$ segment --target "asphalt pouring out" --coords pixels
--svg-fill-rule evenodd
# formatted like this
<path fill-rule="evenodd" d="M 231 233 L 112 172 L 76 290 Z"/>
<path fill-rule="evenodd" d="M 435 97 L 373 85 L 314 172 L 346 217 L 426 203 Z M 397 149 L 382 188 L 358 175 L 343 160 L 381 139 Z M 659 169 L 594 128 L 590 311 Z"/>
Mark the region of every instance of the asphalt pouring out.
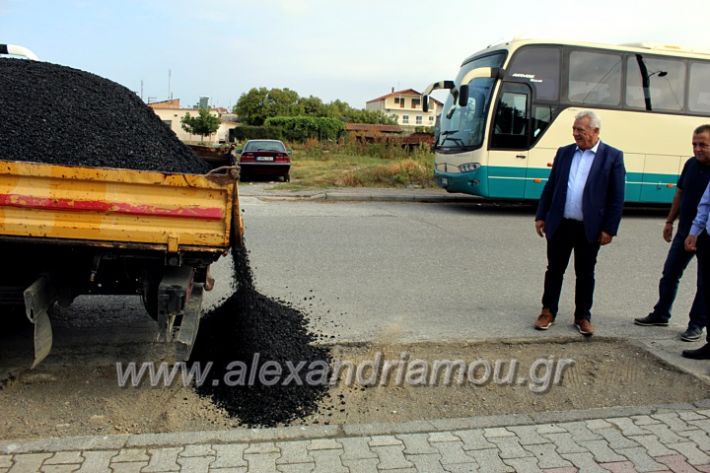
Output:
<path fill-rule="evenodd" d="M 232 249 L 234 264 L 234 277 L 238 287 L 235 293 L 204 317 L 190 361 L 205 364 L 212 361 L 211 377 L 215 382 L 207 382 L 195 388 L 199 394 L 210 397 L 214 403 L 245 425 L 271 427 L 284 424 L 309 416 L 318 410 L 320 401 L 328 395 L 327 384 L 290 383 L 262 384 L 258 378 L 242 385 L 229 386 L 223 382 L 231 364 L 239 361 L 258 373 L 263 364 L 269 362 L 284 368 L 288 363 L 325 364 L 330 365 L 331 357 L 329 349 L 315 344 L 315 335 L 307 328 L 308 318 L 302 311 L 287 303 L 265 296 L 256 290 L 246 248 L 235 244 Z M 255 365 L 255 354 L 259 355 Z"/>

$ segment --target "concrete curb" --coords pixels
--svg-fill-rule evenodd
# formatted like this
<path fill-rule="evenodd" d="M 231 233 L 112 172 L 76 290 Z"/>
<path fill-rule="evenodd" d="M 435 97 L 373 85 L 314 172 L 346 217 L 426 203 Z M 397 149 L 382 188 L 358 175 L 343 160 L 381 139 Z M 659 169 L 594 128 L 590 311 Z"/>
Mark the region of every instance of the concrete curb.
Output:
<path fill-rule="evenodd" d="M 663 404 L 648 406 L 627 406 L 565 411 L 444 419 L 429 421 L 415 421 L 400 423 L 382 423 L 327 426 L 295 426 L 263 429 L 241 428 L 224 431 L 142 434 L 117 435 L 93 437 L 89 436 L 56 438 L 28 441 L 0 441 L 0 453 L 7 454 L 68 451 L 180 446 L 188 444 L 216 444 L 333 438 L 382 435 L 393 435 L 407 433 L 438 432 L 482 428 L 489 428 L 543 424 L 647 415 L 698 409 L 710 408 L 710 398 L 693 403 Z"/>
<path fill-rule="evenodd" d="M 391 192 L 378 190 L 370 192 L 330 191 L 307 193 L 275 193 L 263 192 L 251 194 L 247 193 L 241 194 L 242 197 L 253 197 L 265 201 L 287 201 L 320 200 L 346 202 L 406 202 L 429 203 L 479 203 L 484 201 L 480 198 L 462 194 L 454 194 L 423 192 Z"/>

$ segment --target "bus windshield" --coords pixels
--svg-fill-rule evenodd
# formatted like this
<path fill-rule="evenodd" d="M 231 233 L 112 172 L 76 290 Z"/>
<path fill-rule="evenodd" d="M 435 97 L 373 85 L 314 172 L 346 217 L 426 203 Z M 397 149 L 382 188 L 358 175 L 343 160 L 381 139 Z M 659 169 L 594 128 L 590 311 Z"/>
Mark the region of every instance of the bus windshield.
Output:
<path fill-rule="evenodd" d="M 478 148 L 482 145 L 486 116 L 495 79 L 491 78 L 479 78 L 471 81 L 469 85 L 469 93 L 468 104 L 463 107 L 459 106 L 453 94 L 448 95 L 441 115 L 436 145 L 439 151 L 460 151 Z M 501 67 L 505 59 L 505 52 L 500 52 L 475 59 L 463 65 L 458 74 L 455 83 L 458 90 L 460 82 L 467 72 L 480 67 Z"/>

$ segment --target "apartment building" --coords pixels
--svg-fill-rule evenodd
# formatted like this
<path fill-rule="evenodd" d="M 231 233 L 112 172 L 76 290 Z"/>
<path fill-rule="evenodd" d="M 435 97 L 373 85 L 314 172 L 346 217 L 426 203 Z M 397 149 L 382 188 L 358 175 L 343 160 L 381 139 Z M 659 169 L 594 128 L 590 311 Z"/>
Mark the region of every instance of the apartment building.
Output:
<path fill-rule="evenodd" d="M 408 89 L 395 91 L 393 87 L 390 93 L 366 102 L 366 110 L 379 111 L 396 118 L 399 125 L 405 129 L 412 130 L 417 127 L 431 127 L 435 126 L 436 118 L 442 109 L 443 103 L 429 96 L 429 110 L 425 113 L 422 108 L 422 94 L 414 89 Z"/>

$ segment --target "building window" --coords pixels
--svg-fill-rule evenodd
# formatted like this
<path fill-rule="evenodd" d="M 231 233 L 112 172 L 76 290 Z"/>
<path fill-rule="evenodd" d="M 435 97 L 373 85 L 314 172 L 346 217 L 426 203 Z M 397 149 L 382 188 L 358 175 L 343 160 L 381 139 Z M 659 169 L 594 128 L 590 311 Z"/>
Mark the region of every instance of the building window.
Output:
<path fill-rule="evenodd" d="M 419 108 L 421 104 L 421 99 L 419 98 L 412 98 L 411 102 L 412 104 L 412 108 Z"/>
<path fill-rule="evenodd" d="M 402 123 L 404 124 L 408 124 L 409 122 L 409 115 L 402 115 Z"/>
<path fill-rule="evenodd" d="M 421 125 L 422 123 L 422 116 L 418 115 L 417 117 L 416 115 L 416 123 L 417 125 Z"/>
<path fill-rule="evenodd" d="M 170 129 L 172 126 L 172 120 L 162 120 L 164 124 L 165 123 Z"/>
<path fill-rule="evenodd" d="M 428 119 L 428 120 L 430 123 L 434 122 L 434 118 L 433 116 L 429 116 Z"/>

